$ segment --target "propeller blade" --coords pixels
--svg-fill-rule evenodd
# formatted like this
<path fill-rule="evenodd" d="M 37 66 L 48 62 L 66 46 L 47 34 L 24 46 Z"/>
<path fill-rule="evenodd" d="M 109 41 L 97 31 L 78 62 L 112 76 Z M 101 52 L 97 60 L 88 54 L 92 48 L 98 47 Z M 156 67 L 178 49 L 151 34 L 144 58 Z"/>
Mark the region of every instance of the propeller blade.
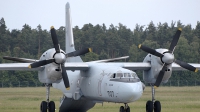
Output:
<path fill-rule="evenodd" d="M 38 67 L 51 63 L 55 61 L 55 59 L 50 59 L 48 60 L 43 60 L 36 62 L 33 63 L 29 65 L 29 68 L 34 68 Z"/>
<path fill-rule="evenodd" d="M 3 55 L 3 59 L 14 61 L 18 62 L 27 63 L 32 63 L 37 61 L 34 59 L 20 58 L 16 57 L 4 56 Z"/>
<path fill-rule="evenodd" d="M 155 88 L 159 87 L 160 83 L 161 84 L 163 77 L 164 76 L 167 64 L 164 64 L 164 65 L 158 76 L 154 85 Z"/>
<path fill-rule="evenodd" d="M 72 52 L 71 52 L 67 54 L 66 53 L 66 57 L 72 57 L 79 56 L 85 54 L 89 52 L 92 52 L 92 49 L 90 48 L 87 48 L 79 50 Z"/>
<path fill-rule="evenodd" d="M 146 52 L 156 56 L 158 57 L 162 57 L 164 55 L 160 53 L 155 50 L 140 44 L 139 44 L 138 48 L 139 48 Z"/>
<path fill-rule="evenodd" d="M 198 69 L 187 63 L 179 60 L 175 60 L 175 64 L 176 63 L 182 67 L 191 71 L 197 72 L 198 70 Z"/>
<path fill-rule="evenodd" d="M 68 76 L 66 70 L 64 66 L 64 64 L 61 65 L 62 69 L 62 75 L 64 83 L 64 84 L 67 90 L 71 89 L 70 88 L 70 86 Z"/>
<path fill-rule="evenodd" d="M 180 27 L 176 32 L 176 34 L 174 36 L 169 49 L 169 50 L 172 54 L 177 44 L 181 34 L 182 29 Z"/>
<path fill-rule="evenodd" d="M 57 37 L 56 32 L 53 26 L 51 28 L 51 35 L 54 46 L 54 47 L 56 51 L 56 53 L 60 53 L 60 46 L 59 46 Z"/>

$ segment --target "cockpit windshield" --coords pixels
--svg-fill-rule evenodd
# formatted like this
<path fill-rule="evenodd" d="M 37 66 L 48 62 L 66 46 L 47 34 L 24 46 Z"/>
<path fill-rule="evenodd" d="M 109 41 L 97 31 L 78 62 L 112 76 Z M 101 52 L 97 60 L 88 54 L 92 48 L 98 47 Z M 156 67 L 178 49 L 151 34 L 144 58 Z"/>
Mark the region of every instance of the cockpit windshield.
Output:
<path fill-rule="evenodd" d="M 120 71 L 116 72 L 118 73 L 114 73 L 109 77 L 112 78 L 131 78 L 138 79 L 138 77 L 136 73 L 135 72 L 129 73 L 123 73 Z"/>
<path fill-rule="evenodd" d="M 117 77 L 123 77 L 123 74 L 120 70 L 119 72 L 118 70 L 116 78 Z"/>

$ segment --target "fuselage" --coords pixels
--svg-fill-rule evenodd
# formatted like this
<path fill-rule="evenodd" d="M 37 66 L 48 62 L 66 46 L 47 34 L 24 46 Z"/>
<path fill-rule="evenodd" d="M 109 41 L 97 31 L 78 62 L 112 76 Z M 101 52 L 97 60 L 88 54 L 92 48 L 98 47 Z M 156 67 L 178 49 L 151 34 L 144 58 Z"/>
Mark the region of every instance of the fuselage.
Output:
<path fill-rule="evenodd" d="M 88 71 L 82 74 L 83 78 L 82 82 L 81 89 L 82 92 L 85 97 L 99 101 L 114 102 L 120 102 L 125 103 L 132 102 L 140 98 L 143 92 L 142 85 L 141 81 L 140 80 L 134 72 L 120 67 L 113 66 L 109 66 L 106 64 L 94 64 L 92 63 L 91 69 Z M 89 77 L 85 77 L 88 75 L 89 73 Z"/>
<path fill-rule="evenodd" d="M 90 69 L 86 71 L 67 71 L 70 82 L 70 90 L 66 90 L 64 86 L 62 80 L 59 85 L 54 83 L 54 87 L 62 90 L 66 97 L 71 98 L 78 100 L 82 97 L 98 102 L 111 102 L 126 103 L 133 102 L 137 100 L 142 96 L 143 90 L 143 85 L 142 83 L 135 72 L 120 67 L 107 65 L 106 63 L 87 63 L 90 65 Z"/>

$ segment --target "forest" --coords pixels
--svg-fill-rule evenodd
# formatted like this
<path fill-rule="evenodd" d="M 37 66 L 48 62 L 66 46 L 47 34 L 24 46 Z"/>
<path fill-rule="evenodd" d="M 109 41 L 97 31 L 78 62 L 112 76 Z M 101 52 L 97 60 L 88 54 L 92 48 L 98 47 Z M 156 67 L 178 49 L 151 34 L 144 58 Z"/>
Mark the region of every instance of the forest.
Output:
<path fill-rule="evenodd" d="M 81 28 L 74 26 L 73 30 L 75 46 L 76 50 L 84 48 L 91 47 L 93 52 L 87 54 L 81 57 L 85 62 L 90 61 L 102 59 L 112 58 L 124 56 L 130 56 L 129 59 L 123 60 L 121 61 L 134 62 L 142 62 L 147 53 L 141 50 L 136 47 L 140 44 L 150 47 L 154 49 L 161 48 L 166 48 L 168 49 L 172 40 L 173 36 L 178 28 L 182 28 L 181 36 L 174 52 L 175 58 L 189 63 L 200 63 L 200 23 L 198 20 L 196 25 L 193 29 L 190 24 L 186 25 L 182 24 L 180 20 L 176 22 L 172 21 L 171 24 L 165 23 L 155 23 L 154 24 L 152 20 L 148 25 L 142 25 L 136 24 L 134 29 L 127 28 L 125 24 L 119 23 L 116 27 L 112 24 L 107 28 L 105 24 L 99 25 L 86 24 Z M 21 30 L 17 29 L 8 29 L 6 25 L 6 20 L 1 17 L 0 24 L 0 63 L 11 63 L 12 61 L 5 60 L 1 57 L 6 56 L 20 57 L 23 58 L 39 59 L 42 53 L 51 48 L 53 48 L 53 45 L 50 34 L 50 30 L 43 30 L 40 24 L 36 28 L 32 28 L 27 24 L 23 25 Z M 0 71 L 0 82 L 13 81 L 27 81 L 38 82 L 37 72 L 29 71 Z M 200 81 L 200 72 L 195 73 L 188 71 L 181 71 L 177 72 L 173 72 L 170 80 L 183 80 L 187 79 L 189 81 Z M 55 28 L 56 30 L 61 49 L 65 50 L 65 27 L 60 25 L 60 28 Z M 136 71 L 139 76 L 142 81 L 142 71 Z"/>

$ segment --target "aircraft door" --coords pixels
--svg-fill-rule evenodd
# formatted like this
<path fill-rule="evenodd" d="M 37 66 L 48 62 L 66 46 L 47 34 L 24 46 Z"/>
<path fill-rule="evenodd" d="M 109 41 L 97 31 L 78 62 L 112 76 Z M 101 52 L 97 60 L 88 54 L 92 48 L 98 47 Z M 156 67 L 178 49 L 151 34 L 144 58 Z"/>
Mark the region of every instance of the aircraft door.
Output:
<path fill-rule="evenodd" d="M 98 92 L 99 96 L 103 96 L 102 95 L 103 84 L 102 81 L 104 77 L 104 73 L 102 73 L 101 72 L 100 77 L 98 81 Z"/>
<path fill-rule="evenodd" d="M 116 73 L 109 73 L 107 76 L 107 81 L 104 77 L 105 82 L 106 82 L 104 86 L 105 88 L 106 95 L 105 96 L 107 100 L 114 102 L 119 102 L 118 96 L 119 98 L 119 92 L 120 86 L 117 81 L 113 81 L 116 80 L 118 80 L 117 76 L 116 78 Z"/>

